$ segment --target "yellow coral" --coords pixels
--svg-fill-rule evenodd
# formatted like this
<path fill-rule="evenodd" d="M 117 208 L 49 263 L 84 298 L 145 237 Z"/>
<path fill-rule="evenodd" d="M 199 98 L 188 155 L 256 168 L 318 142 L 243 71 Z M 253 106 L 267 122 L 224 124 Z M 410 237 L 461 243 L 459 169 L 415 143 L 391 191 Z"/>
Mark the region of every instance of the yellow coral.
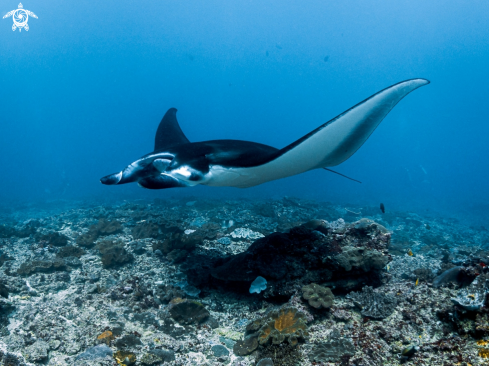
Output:
<path fill-rule="evenodd" d="M 105 331 L 97 337 L 97 340 L 99 340 L 107 344 L 107 346 L 110 342 L 110 341 L 114 339 L 112 332 L 107 330 L 108 331 Z"/>
<path fill-rule="evenodd" d="M 277 319 L 275 319 L 274 326 L 279 332 L 283 332 L 285 331 L 288 333 L 292 333 L 296 331 L 297 329 L 297 320 L 299 320 L 295 318 L 296 311 L 295 313 L 293 310 L 289 309 L 290 310 L 282 311 Z"/>
<path fill-rule="evenodd" d="M 294 308 L 285 308 L 271 314 L 271 320 L 266 322 L 264 326 L 260 327 L 258 339 L 260 344 L 265 344 L 271 339 L 273 344 L 279 344 L 288 338 L 289 343 L 294 346 L 298 343 L 298 339 L 307 335 L 307 327 L 304 321 L 304 315 L 300 313 Z"/>
<path fill-rule="evenodd" d="M 481 348 L 478 353 L 479 357 L 486 358 L 486 359 L 489 358 L 489 349 L 485 348 Z"/>
<path fill-rule="evenodd" d="M 260 341 L 266 342 L 267 339 L 268 341 L 268 338 L 271 332 L 271 329 L 269 327 L 262 329 L 262 332 L 259 337 L 262 340 Z"/>
<path fill-rule="evenodd" d="M 477 345 L 481 346 L 485 346 L 489 344 L 489 341 L 485 340 L 478 340 L 477 343 Z"/>
<path fill-rule="evenodd" d="M 170 302 L 170 304 L 177 304 L 185 301 L 186 300 L 179 297 L 175 297 L 177 298 L 173 298 Z"/>
<path fill-rule="evenodd" d="M 113 356 L 117 363 L 122 366 L 125 366 L 133 364 L 136 360 L 136 355 L 130 352 L 124 351 L 116 351 Z"/>

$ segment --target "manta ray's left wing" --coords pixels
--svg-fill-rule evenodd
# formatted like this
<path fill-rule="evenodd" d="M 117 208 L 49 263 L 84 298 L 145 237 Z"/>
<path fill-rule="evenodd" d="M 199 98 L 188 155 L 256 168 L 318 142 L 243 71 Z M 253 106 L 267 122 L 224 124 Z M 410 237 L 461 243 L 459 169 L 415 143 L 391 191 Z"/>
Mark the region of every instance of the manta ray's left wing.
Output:
<path fill-rule="evenodd" d="M 324 124 L 295 142 L 279 151 L 269 162 L 258 166 L 247 168 L 230 168 L 214 167 L 217 174 L 219 169 L 221 174 L 226 170 L 228 180 L 226 185 L 243 188 L 249 187 L 270 181 L 291 176 L 315 169 L 335 166 L 345 161 L 359 149 L 385 117 L 401 99 L 416 89 L 430 83 L 424 79 L 411 79 L 391 86 L 377 93 Z M 222 185 L 217 182 L 213 184 L 212 179 L 207 185 Z"/>

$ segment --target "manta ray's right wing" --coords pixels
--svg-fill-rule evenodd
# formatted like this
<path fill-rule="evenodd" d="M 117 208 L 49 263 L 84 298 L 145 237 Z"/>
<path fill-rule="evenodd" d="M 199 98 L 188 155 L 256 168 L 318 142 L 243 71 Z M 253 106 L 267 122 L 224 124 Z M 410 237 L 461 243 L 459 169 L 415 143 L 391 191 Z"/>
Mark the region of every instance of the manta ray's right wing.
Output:
<path fill-rule="evenodd" d="M 421 79 L 411 79 L 393 85 L 377 93 L 324 124 L 290 145 L 280 150 L 274 158 L 265 164 L 249 168 L 232 168 L 228 173 L 234 177 L 231 186 L 243 188 L 254 186 L 266 182 L 299 174 L 314 169 L 336 166 L 349 158 L 359 149 L 385 117 L 401 99 L 419 87 L 429 84 L 429 80 Z"/>

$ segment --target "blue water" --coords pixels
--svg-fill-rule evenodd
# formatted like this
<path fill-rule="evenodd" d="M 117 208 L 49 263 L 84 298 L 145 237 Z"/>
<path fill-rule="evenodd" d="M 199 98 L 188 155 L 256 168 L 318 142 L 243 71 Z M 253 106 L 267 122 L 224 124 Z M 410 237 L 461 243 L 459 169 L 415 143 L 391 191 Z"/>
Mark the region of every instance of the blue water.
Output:
<path fill-rule="evenodd" d="M 484 210 L 489 206 L 488 138 L 489 46 L 489 3 L 485 1 L 306 1 L 275 0 L 259 1 L 78 1 L 32 1 L 23 2 L 24 8 L 36 13 L 38 19 L 29 18 L 29 31 L 12 31 L 12 18 L 0 19 L 0 199 L 41 200 L 99 197 L 119 199 L 145 197 L 163 198 L 175 195 L 245 197 L 286 195 L 339 202 L 383 203 L 388 207 L 413 207 L 457 211 L 461 209 Z M 98 178 L 117 171 L 152 150 L 154 134 L 161 118 L 169 107 L 177 107 L 180 124 L 191 141 L 225 138 L 251 140 L 281 148 L 376 92 L 392 84 L 415 76 L 429 79 L 431 84 L 412 93 L 396 106 L 363 147 L 337 170 L 363 182 L 359 184 L 324 171 L 315 171 L 245 190 L 201 187 L 161 191 L 146 191 L 133 184 L 115 187 L 101 186 Z M 0 16 L 18 7 L 17 1 L 1 1 Z"/>

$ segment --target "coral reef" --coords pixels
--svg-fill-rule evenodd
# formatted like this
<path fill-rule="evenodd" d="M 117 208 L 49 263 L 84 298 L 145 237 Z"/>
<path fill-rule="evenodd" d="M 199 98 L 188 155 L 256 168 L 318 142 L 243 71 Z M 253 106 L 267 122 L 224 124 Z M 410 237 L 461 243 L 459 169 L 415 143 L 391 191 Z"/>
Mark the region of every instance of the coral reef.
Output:
<path fill-rule="evenodd" d="M 0 364 L 61 366 L 128 365 L 276 366 L 283 365 L 305 366 L 316 364 L 344 366 L 419 365 L 483 365 L 488 361 L 489 311 L 483 300 L 489 268 L 489 232 L 481 227 L 437 215 L 387 211 L 383 215 L 377 207 L 340 205 L 285 197 L 277 200 L 228 200 L 175 198 L 118 202 L 57 202 L 50 210 L 32 205 L 0 212 L 3 225 L 0 230 Z M 267 288 L 259 293 L 249 294 L 250 285 L 259 275 L 267 280 Z M 67 238 L 66 245 L 56 246 L 43 236 L 57 233 Z M 334 304 L 330 304 L 328 291 L 317 290 L 329 287 L 334 294 Z M 442 274 L 451 268 L 457 276 Z M 432 277 L 453 278 L 441 281 Z"/>
<path fill-rule="evenodd" d="M 173 304 L 172 305 L 169 311 L 172 318 L 176 321 L 181 324 L 199 324 L 203 322 L 208 318 L 210 314 L 206 308 L 200 303 L 196 301 L 183 300 Z"/>
<path fill-rule="evenodd" d="M 171 233 L 169 237 L 162 242 L 157 244 L 159 245 L 153 246 L 153 250 L 160 249 L 165 255 L 175 250 L 177 250 L 189 252 L 195 249 L 195 247 L 203 241 L 203 237 L 199 231 L 189 233 L 181 232 L 175 232 Z"/>
<path fill-rule="evenodd" d="M 134 353 L 126 351 L 118 350 L 120 351 L 115 352 L 113 356 L 119 365 L 124 366 L 128 366 L 134 364 L 136 361 L 136 356 Z"/>
<path fill-rule="evenodd" d="M 468 287 L 460 290 L 455 298 L 452 298 L 452 301 L 456 304 L 468 310 L 474 311 L 481 309 L 484 305 L 486 300 L 486 296 L 489 292 L 489 275 L 482 274 L 475 279 Z"/>
<path fill-rule="evenodd" d="M 123 229 L 121 224 L 118 220 L 108 221 L 104 219 L 99 219 L 98 223 L 90 226 L 88 232 L 82 234 L 76 239 L 77 244 L 83 247 L 92 247 L 97 239 L 102 236 L 106 236 L 121 233 Z"/>
<path fill-rule="evenodd" d="M 256 337 L 248 337 L 243 340 L 239 340 L 234 344 L 233 351 L 236 355 L 241 356 L 245 356 L 250 354 L 258 348 L 258 341 Z"/>
<path fill-rule="evenodd" d="M 260 326 L 257 332 L 257 337 L 259 344 L 263 345 L 268 343 L 269 341 L 274 344 L 279 344 L 287 340 L 289 344 L 293 346 L 297 345 L 300 339 L 305 339 L 308 335 L 307 330 L 306 319 L 305 315 L 300 312 L 296 309 L 291 307 L 286 307 L 270 312 L 267 316 L 257 321 L 251 323 L 247 326 L 247 330 L 252 330 Z"/>
<path fill-rule="evenodd" d="M 285 343 L 279 344 L 269 344 L 264 346 L 260 351 L 258 357 L 259 363 L 266 360 L 271 360 L 271 364 L 274 366 L 293 366 L 297 364 L 297 360 L 300 359 L 300 353 L 297 347 Z M 270 362 L 264 362 L 261 364 L 270 365 Z"/>
<path fill-rule="evenodd" d="M 73 246 L 67 246 L 60 248 L 60 249 L 56 255 L 57 257 L 61 258 L 74 257 L 79 258 L 83 255 L 86 254 L 86 251 L 79 247 Z"/>
<path fill-rule="evenodd" d="M 200 283 L 192 283 L 193 275 L 189 274 L 189 282 L 195 286 L 202 285 L 202 280 L 208 279 L 207 285 L 213 282 L 208 274 L 215 279 L 220 280 L 219 285 L 232 289 L 245 288 L 245 284 L 254 280 L 258 275 L 267 279 L 268 286 L 264 293 L 265 297 L 276 296 L 292 296 L 296 287 L 306 285 L 312 282 L 320 282 L 339 291 L 347 291 L 360 288 L 365 284 L 376 285 L 380 284 L 380 274 L 390 259 L 386 251 L 391 236 L 382 226 L 370 221 L 363 221 L 340 228 L 341 233 L 319 224 L 316 230 L 303 226 L 291 228 L 289 233 L 273 233 L 254 242 L 245 252 L 218 260 L 210 259 L 212 268 L 206 271 L 201 266 L 198 271 L 201 275 Z M 190 272 L 193 265 L 188 265 Z M 197 262 L 202 263 L 202 257 Z M 192 258 L 187 263 L 192 263 Z"/>
<path fill-rule="evenodd" d="M 103 240 L 98 243 L 96 247 L 99 251 L 101 255 L 102 264 L 106 268 L 118 266 L 131 262 L 134 258 L 133 254 L 128 253 L 125 248 L 123 243 L 116 241 L 107 240 Z"/>
<path fill-rule="evenodd" d="M 334 338 L 326 342 L 320 343 L 314 346 L 309 357 L 311 361 L 324 363 L 331 362 L 338 362 L 351 357 L 355 354 L 355 348 L 351 339 L 343 338 Z"/>
<path fill-rule="evenodd" d="M 361 314 L 364 316 L 375 319 L 383 319 L 392 314 L 396 307 L 397 303 L 396 298 L 392 295 L 374 291 L 372 287 L 365 286 L 362 292 L 353 292 L 346 296 L 347 298 L 352 299 L 355 304 L 361 309 Z"/>
<path fill-rule="evenodd" d="M 28 262 L 22 263 L 17 270 L 17 274 L 24 276 L 28 276 L 34 273 L 38 273 L 40 272 L 44 273 L 48 273 L 56 271 L 64 271 L 68 269 L 64 260 L 60 258 L 56 258 L 52 260 L 36 260 Z"/>
<path fill-rule="evenodd" d="M 330 288 L 320 286 L 314 283 L 307 285 L 302 287 L 302 290 L 304 299 L 308 301 L 309 305 L 313 307 L 318 309 L 322 307 L 325 308 L 330 308 L 333 304 L 334 296 Z"/>
<path fill-rule="evenodd" d="M 157 238 L 159 237 L 159 229 L 157 225 L 153 223 L 147 222 L 143 222 L 133 227 L 131 232 L 134 239 Z"/>
<path fill-rule="evenodd" d="M 36 240 L 45 242 L 49 245 L 60 247 L 67 245 L 68 241 L 68 237 L 65 235 L 61 234 L 57 232 L 53 232 L 55 233 L 50 233 L 42 235 L 35 235 Z"/>

